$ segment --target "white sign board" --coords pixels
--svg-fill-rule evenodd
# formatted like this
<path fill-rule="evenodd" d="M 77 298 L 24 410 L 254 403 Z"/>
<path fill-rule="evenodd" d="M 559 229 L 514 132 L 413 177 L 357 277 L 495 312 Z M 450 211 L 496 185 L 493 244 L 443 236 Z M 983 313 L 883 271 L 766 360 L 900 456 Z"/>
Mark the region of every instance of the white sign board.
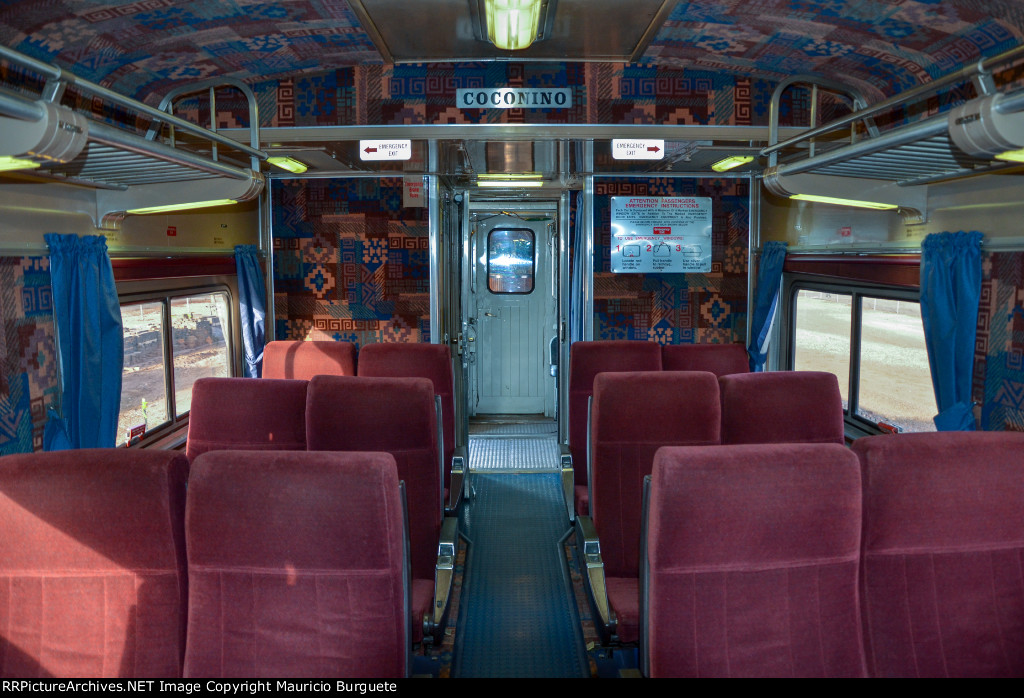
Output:
<path fill-rule="evenodd" d="M 611 198 L 611 271 L 617 273 L 681 273 L 710 271 L 712 258 L 712 200 L 708 197 L 641 197 L 617 196 Z"/>
<path fill-rule="evenodd" d="M 364 161 L 385 160 L 410 160 L 412 153 L 411 140 L 406 139 L 402 140 L 359 140 L 360 159 Z"/>
<path fill-rule="evenodd" d="M 613 159 L 640 160 L 661 160 L 665 155 L 664 140 L 660 139 L 611 139 Z"/>

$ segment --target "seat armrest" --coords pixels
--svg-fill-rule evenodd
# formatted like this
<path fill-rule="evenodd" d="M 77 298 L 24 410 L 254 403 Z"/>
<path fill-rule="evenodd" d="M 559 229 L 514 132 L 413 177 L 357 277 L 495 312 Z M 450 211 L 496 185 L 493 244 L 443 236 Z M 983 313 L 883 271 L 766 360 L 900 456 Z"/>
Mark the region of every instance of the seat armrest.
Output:
<path fill-rule="evenodd" d="M 574 474 L 574 464 L 568 444 L 564 443 L 560 445 L 560 469 L 563 495 L 568 515 L 569 522 L 572 522 L 575 517 L 575 497 Z"/>
<path fill-rule="evenodd" d="M 464 489 L 468 488 L 468 478 L 466 478 L 468 471 L 468 448 L 464 446 L 455 449 L 450 466 L 450 475 L 449 500 L 446 506 L 446 512 L 451 513 L 456 511 L 460 500 L 465 494 Z"/>
<path fill-rule="evenodd" d="M 587 593 L 590 600 L 595 623 L 595 627 L 602 639 L 602 643 L 607 644 L 615 639 L 617 619 L 609 604 L 603 563 L 598 536 L 591 517 L 587 516 L 577 516 L 575 520 L 576 544 L 585 569 L 583 576 Z"/>
<path fill-rule="evenodd" d="M 447 623 L 457 550 L 458 522 L 457 517 L 444 517 L 439 537 L 437 561 L 435 565 L 434 599 L 431 611 L 424 619 L 424 638 L 432 637 L 436 644 L 440 642 Z"/>

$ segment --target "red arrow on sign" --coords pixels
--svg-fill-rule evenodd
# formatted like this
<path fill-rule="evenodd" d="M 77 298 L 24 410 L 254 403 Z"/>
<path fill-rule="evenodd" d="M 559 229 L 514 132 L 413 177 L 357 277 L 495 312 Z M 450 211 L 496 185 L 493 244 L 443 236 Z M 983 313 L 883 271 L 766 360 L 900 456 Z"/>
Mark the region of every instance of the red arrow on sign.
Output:
<path fill-rule="evenodd" d="M 367 153 L 377 152 L 377 148 L 375 148 L 367 147 L 365 150 L 366 154 Z"/>
<path fill-rule="evenodd" d="M 647 151 L 652 152 L 657 152 L 660 150 L 657 146 L 647 147 Z"/>

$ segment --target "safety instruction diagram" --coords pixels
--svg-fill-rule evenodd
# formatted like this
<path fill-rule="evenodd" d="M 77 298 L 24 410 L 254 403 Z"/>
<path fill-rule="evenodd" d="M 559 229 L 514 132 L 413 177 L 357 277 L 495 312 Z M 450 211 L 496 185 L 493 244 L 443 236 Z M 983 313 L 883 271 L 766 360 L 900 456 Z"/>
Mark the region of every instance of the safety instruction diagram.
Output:
<path fill-rule="evenodd" d="M 612 196 L 611 201 L 611 271 L 617 273 L 673 273 L 710 272 L 712 259 L 712 200 L 708 197 L 650 197 Z"/>

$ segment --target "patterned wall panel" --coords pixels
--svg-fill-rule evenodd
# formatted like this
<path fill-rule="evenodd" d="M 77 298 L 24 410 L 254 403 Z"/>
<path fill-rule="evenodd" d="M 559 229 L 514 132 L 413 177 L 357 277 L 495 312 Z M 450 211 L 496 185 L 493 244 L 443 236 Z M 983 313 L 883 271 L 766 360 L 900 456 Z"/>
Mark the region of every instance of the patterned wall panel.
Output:
<path fill-rule="evenodd" d="M 995 252 L 983 255 L 983 277 L 976 345 L 973 398 L 978 403 L 977 412 L 982 430 L 1001 430 L 1024 431 L 1024 253 Z"/>
<path fill-rule="evenodd" d="M 747 180 L 735 179 L 599 179 L 595 182 L 594 265 L 594 339 L 630 339 L 655 341 L 664 344 L 744 342 L 746 334 L 747 292 L 747 268 L 749 236 L 749 186 Z M 712 198 L 712 271 L 702 274 L 623 274 L 610 272 L 610 197 L 623 195 L 646 196 L 695 196 Z"/>
<path fill-rule="evenodd" d="M 3 329 L 0 339 L 0 449 L 0 455 L 41 450 L 47 407 L 58 399 L 58 371 L 55 345 L 51 287 L 48 258 L 43 256 L 26 257 L 0 257 L 0 319 Z"/>
<path fill-rule="evenodd" d="M 275 338 L 348 341 L 362 344 L 383 341 L 429 341 L 429 262 L 427 209 L 402 207 L 403 182 L 401 178 L 352 178 L 338 179 L 273 180 L 273 212 Z"/>

